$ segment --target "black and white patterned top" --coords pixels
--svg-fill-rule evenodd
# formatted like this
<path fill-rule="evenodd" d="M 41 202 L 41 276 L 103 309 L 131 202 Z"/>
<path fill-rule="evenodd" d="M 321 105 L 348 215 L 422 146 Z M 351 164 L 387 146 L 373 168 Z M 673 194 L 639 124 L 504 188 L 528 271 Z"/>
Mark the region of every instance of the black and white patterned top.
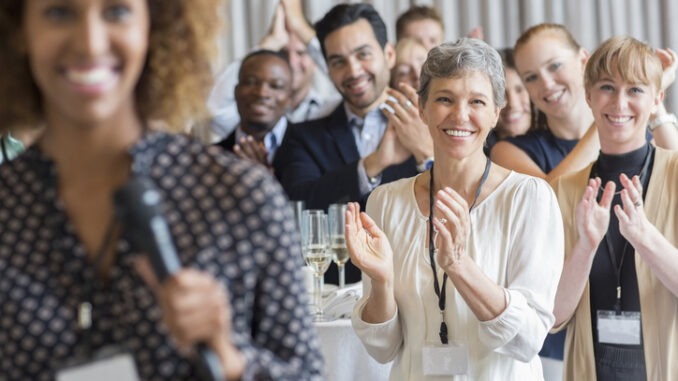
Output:
<path fill-rule="evenodd" d="M 323 362 L 308 306 L 308 297 L 302 282 L 300 245 L 292 211 L 281 188 L 264 169 L 240 160 L 216 147 L 206 147 L 186 137 L 161 133 L 148 133 L 130 150 L 133 160 L 133 172 L 146 174 L 154 181 L 164 198 L 165 213 L 183 266 L 208 272 L 223 282 L 231 297 L 233 341 L 248 359 L 243 380 L 313 380 L 322 378 Z M 31 148 L 16 160 L 0 166 L 0 380 L 53 380 L 56 369 L 75 354 L 82 343 L 82 332 L 77 328 L 76 311 L 83 298 L 83 283 L 93 286 L 93 322 L 91 340 L 95 349 L 112 344 L 123 345 L 133 354 L 141 380 L 197 380 L 193 363 L 178 353 L 161 321 L 161 312 L 151 291 L 133 268 L 134 254 L 123 237 L 118 240 L 110 280 L 105 286 L 97 278 L 83 246 L 57 195 L 58 174 L 53 163 L 36 148 Z"/>

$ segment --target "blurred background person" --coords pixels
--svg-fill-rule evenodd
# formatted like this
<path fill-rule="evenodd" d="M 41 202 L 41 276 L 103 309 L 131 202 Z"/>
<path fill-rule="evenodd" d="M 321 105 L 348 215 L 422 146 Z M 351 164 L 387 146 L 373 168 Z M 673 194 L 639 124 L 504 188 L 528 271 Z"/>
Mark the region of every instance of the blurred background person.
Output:
<path fill-rule="evenodd" d="M 183 136 L 153 129 L 162 125 L 169 131 L 183 131 L 192 120 L 204 118 L 219 25 L 220 1 L 198 0 L 189 2 L 81 0 L 50 2 L 39 0 L 13 0 L 0 2 L 0 98 L 3 132 L 16 126 L 45 126 L 39 140 L 7 165 L 0 165 L 0 379 L 11 380 L 57 380 L 74 361 L 86 360 L 115 371 L 127 371 L 121 380 L 135 374 L 142 380 L 186 380 L 200 377 L 191 348 L 201 342 L 213 351 L 227 379 L 261 380 L 321 379 L 323 364 L 304 291 L 297 232 L 294 228 L 292 211 L 277 182 L 264 169 Z M 139 254 L 112 200 L 118 189 L 134 177 L 143 177 L 155 184 L 182 269 L 160 283 L 151 270 L 147 257 Z M 125 362 L 124 369 L 96 355 L 110 354 L 113 346 Z M 285 277 L 261 276 L 285 269 Z M 120 376 L 108 373 L 93 380 Z"/>
<path fill-rule="evenodd" d="M 503 63 L 506 82 L 506 98 L 507 102 L 506 106 L 502 108 L 498 122 L 494 129 L 490 132 L 486 141 L 485 151 L 488 156 L 492 148 L 497 141 L 510 137 L 522 135 L 528 132 L 531 127 L 534 110 L 530 100 L 529 95 L 521 79 L 516 70 L 513 55 L 513 49 L 509 48 L 498 50 Z"/>
<path fill-rule="evenodd" d="M 398 89 L 401 83 L 405 83 L 415 89 L 419 89 L 419 79 L 421 68 L 426 58 L 428 50 L 426 47 L 413 38 L 405 38 L 398 40 L 395 49 L 395 64 L 391 72 L 390 88 Z"/>
<path fill-rule="evenodd" d="M 290 101 L 290 105 L 286 113 L 288 121 L 296 123 L 320 118 L 329 114 L 340 102 L 340 96 L 332 87 L 325 74 L 321 71 L 317 71 L 313 57 L 309 50 L 313 50 L 299 33 L 309 33 L 305 28 L 311 28 L 311 39 L 316 35 L 303 16 L 298 14 L 300 10 L 299 0 L 292 1 L 282 1 L 278 4 L 267 35 L 262 38 L 256 50 L 262 49 L 282 52 L 288 57 L 288 61 L 292 69 L 292 81 Z M 241 62 L 237 60 L 228 65 L 218 76 L 208 99 L 208 107 L 214 116 L 212 124 L 213 141 L 221 140 L 234 131 L 240 120 L 234 93 L 238 78 Z M 318 59 L 322 61 L 322 56 Z"/>
<path fill-rule="evenodd" d="M 554 185 L 564 217 L 566 258 L 555 302 L 556 329 L 567 327 L 564 380 L 670 380 L 678 378 L 678 363 L 674 360 L 678 341 L 678 277 L 678 227 L 678 154 L 649 144 L 646 134 L 648 120 L 662 102 L 662 62 L 650 46 L 630 37 L 613 37 L 602 44 L 592 55 L 586 67 L 585 87 L 587 101 L 593 113 L 601 147 L 597 160 L 580 171 L 559 178 Z"/>
<path fill-rule="evenodd" d="M 437 10 L 434 7 L 414 5 L 408 9 L 399 16 L 396 21 L 396 39 L 399 41 L 404 38 L 412 38 L 416 40 L 428 50 L 440 44 L 444 41 L 444 24 Z"/>
<path fill-rule="evenodd" d="M 542 378 L 541 362 L 536 354 L 553 322 L 553 301 L 562 264 L 563 238 L 557 202 L 551 188 L 542 180 L 507 170 L 491 163 L 482 150 L 486 136 L 496 123 L 505 100 L 505 84 L 502 64 L 497 52 L 481 40 L 464 38 L 454 43 L 446 43 L 432 49 L 423 67 L 420 112 L 433 137 L 436 160 L 432 168 L 422 174 L 378 187 L 369 197 L 366 215 L 352 202 L 347 213 L 346 238 L 352 262 L 365 273 L 363 298 L 357 303 L 352 316 L 352 324 L 370 354 L 380 362 L 395 360 L 389 380 L 434 380 L 456 376 L 471 380 L 533 380 Z"/>
<path fill-rule="evenodd" d="M 315 26 L 329 70 L 329 75 L 344 101 L 326 118 L 290 126 L 274 162 L 275 173 L 291 200 L 303 200 L 309 209 L 326 209 L 329 204 L 353 201 L 364 202 L 371 191 L 378 185 L 417 174 L 417 164 L 433 156 L 430 135 L 423 125 L 401 122 L 418 116 L 415 111 L 416 99 L 408 99 L 402 93 L 388 101 L 388 84 L 396 56 L 393 47 L 387 40 L 386 27 L 378 13 L 368 4 L 341 4 L 332 8 Z M 350 262 L 346 269 L 346 283 L 357 282 L 361 274 Z M 336 283 L 336 271 L 333 265 L 325 276 L 327 281 Z"/>
<path fill-rule="evenodd" d="M 508 138 L 495 144 L 491 152 L 492 161 L 519 172 L 551 180 L 564 173 L 579 169 L 594 159 L 598 149 L 595 129 L 592 125 L 593 118 L 586 103 L 583 84 L 584 67 L 588 58 L 588 52 L 577 43 L 567 29 L 561 25 L 544 23 L 534 26 L 525 31 L 516 42 L 514 50 L 514 58 L 517 70 L 535 106 L 541 113 L 534 124 L 534 130 L 525 135 Z M 580 141 L 579 147 L 574 149 Z"/>

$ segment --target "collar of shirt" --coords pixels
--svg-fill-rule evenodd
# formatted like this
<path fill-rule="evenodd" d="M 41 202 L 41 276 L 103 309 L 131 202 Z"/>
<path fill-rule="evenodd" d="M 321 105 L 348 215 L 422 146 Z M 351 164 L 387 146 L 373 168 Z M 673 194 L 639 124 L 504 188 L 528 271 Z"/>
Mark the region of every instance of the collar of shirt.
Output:
<path fill-rule="evenodd" d="M 387 127 L 388 121 L 379 107 L 376 107 L 368 112 L 363 119 L 359 117 L 350 110 L 346 102 L 344 102 L 344 106 L 348 121 L 353 134 L 359 152 L 361 157 L 365 157 L 376 150 Z"/>
<path fill-rule="evenodd" d="M 306 96 L 295 109 L 291 109 L 286 113 L 287 117 L 291 122 L 298 123 L 313 119 L 317 110 L 319 109 L 322 103 L 322 100 L 318 92 L 311 87 L 307 95 Z"/>

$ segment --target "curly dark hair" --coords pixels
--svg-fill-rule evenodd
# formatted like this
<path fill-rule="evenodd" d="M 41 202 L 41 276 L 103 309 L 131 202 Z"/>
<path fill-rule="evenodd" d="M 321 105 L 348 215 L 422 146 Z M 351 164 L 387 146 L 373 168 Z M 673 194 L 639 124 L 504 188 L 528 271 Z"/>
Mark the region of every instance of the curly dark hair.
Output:
<path fill-rule="evenodd" d="M 220 15 L 224 9 L 222 0 L 147 0 L 150 14 L 150 30 L 149 45 L 145 65 L 135 90 L 135 103 L 140 117 L 146 121 L 161 121 L 175 132 L 184 131 L 190 123 L 207 117 L 206 100 L 212 85 L 213 76 L 212 71 L 217 51 L 217 40 L 222 21 Z M 1 0 L 0 5 L 0 75 L 0 118 L 1 123 L 0 134 L 15 127 L 38 126 L 44 124 L 42 97 L 31 73 L 27 56 L 24 50 L 21 32 L 24 7 L 24 0 Z"/>

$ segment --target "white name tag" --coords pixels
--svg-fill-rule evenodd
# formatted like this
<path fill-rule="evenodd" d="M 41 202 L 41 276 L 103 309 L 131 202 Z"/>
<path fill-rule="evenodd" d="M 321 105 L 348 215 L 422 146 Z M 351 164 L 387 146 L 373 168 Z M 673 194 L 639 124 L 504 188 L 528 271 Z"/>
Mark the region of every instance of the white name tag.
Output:
<path fill-rule="evenodd" d="M 468 352 L 465 346 L 451 344 L 447 345 L 437 344 L 427 344 L 422 351 L 422 363 L 424 375 L 431 376 L 465 375 L 468 371 Z"/>
<path fill-rule="evenodd" d="M 637 345 L 641 345 L 641 319 L 640 312 L 631 312 L 627 311 L 617 315 L 615 311 L 603 310 L 597 311 L 597 319 L 598 341 L 601 343 L 612 344 Z"/>
<path fill-rule="evenodd" d="M 90 381 L 94 380 L 101 381 L 139 381 L 137 370 L 132 356 L 128 353 L 120 353 L 108 357 L 94 360 L 74 366 L 62 369 L 56 373 L 56 381 Z"/>

